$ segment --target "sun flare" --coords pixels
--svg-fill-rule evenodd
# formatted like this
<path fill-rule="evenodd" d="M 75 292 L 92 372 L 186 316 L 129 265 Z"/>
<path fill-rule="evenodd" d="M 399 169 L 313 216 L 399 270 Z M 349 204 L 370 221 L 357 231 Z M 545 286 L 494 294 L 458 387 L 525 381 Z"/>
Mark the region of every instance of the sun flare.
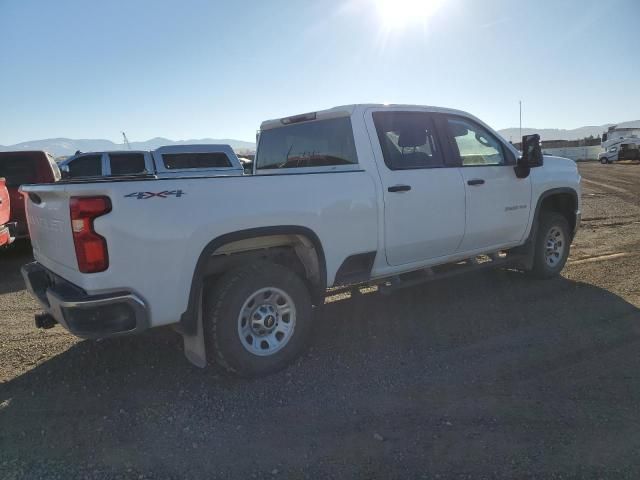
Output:
<path fill-rule="evenodd" d="M 429 20 L 438 10 L 446 0 L 374 0 L 379 17 L 386 27 L 390 29 L 396 29 L 405 27 L 411 24 L 426 24 Z"/>

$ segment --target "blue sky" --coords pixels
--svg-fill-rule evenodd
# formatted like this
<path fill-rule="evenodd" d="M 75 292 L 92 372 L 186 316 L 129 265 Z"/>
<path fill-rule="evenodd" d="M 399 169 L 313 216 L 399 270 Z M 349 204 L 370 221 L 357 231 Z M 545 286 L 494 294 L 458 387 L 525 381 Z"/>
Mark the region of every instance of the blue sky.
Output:
<path fill-rule="evenodd" d="M 572 128 L 640 118 L 640 0 L 423 0 L 439 4 L 428 16 L 416 0 L 215 1 L 193 0 L 146 1 L 0 0 L 0 145 L 48 137 L 105 138 L 120 142 L 123 129 L 132 141 L 162 136 L 177 140 L 208 137 L 253 140 L 261 120 L 352 103 L 411 103 L 453 107 L 472 112 L 497 129 L 518 126 L 518 99 L 523 99 L 523 126 L 542 128 Z M 416 13 L 396 12 L 404 3 Z"/>

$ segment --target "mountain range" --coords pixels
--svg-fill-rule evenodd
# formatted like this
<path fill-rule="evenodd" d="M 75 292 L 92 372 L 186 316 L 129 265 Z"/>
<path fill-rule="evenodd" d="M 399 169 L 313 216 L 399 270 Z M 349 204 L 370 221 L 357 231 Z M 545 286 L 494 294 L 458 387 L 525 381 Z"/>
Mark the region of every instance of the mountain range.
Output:
<path fill-rule="evenodd" d="M 94 151 L 127 150 L 126 145 L 103 139 L 84 139 L 53 138 L 29 141 L 7 146 L 0 145 L 0 151 L 27 150 L 44 150 L 57 157 L 73 155 L 77 150 L 84 152 Z M 238 153 L 254 152 L 256 143 L 233 139 L 215 139 L 209 138 L 174 141 L 166 138 L 157 137 L 141 142 L 130 142 L 131 150 L 152 150 L 165 145 L 204 144 L 228 144 Z M 592 135 L 596 137 L 606 131 L 611 124 L 596 126 L 586 126 L 574 129 L 522 128 L 522 135 L 538 133 L 543 140 L 578 140 Z M 507 128 L 498 131 L 504 138 L 517 143 L 520 138 L 520 128 Z M 618 127 L 635 127 L 640 128 L 640 120 L 618 123 Z"/>
<path fill-rule="evenodd" d="M 522 128 L 522 135 L 539 134 L 542 140 L 577 140 L 591 136 L 596 137 L 607 131 L 610 126 L 615 125 L 619 127 L 627 127 L 640 128 L 640 120 L 636 120 L 612 124 L 608 124 L 597 126 L 586 126 L 573 129 L 550 129 Z M 520 131 L 518 127 L 499 130 L 498 131 L 505 139 L 515 142 L 520 142 Z"/>
<path fill-rule="evenodd" d="M 43 150 L 48 152 L 57 157 L 74 155 L 77 150 L 84 152 L 97 151 L 128 150 L 126 145 L 113 142 L 109 140 L 101 139 L 84 139 L 52 138 L 50 139 L 34 140 L 6 146 L 0 145 L 0 151 L 31 150 Z M 237 152 L 241 153 L 255 150 L 255 143 L 232 139 L 214 139 L 210 138 L 185 140 L 176 141 L 161 137 L 157 137 L 146 141 L 140 142 L 130 142 L 130 146 L 132 150 L 153 150 L 161 146 L 170 145 L 199 144 L 228 144 Z"/>

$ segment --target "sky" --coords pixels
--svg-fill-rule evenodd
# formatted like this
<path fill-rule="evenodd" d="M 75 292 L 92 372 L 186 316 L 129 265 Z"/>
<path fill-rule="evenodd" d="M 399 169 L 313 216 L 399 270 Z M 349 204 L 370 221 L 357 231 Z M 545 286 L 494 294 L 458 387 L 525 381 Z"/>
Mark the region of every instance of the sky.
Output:
<path fill-rule="evenodd" d="M 261 121 L 351 103 L 409 103 L 457 108 L 473 113 L 496 129 L 518 126 L 518 100 L 523 101 L 523 127 L 568 128 L 640 119 L 640 0 L 301 0 L 235 1 L 191 0 L 0 0 L 0 144 L 7 145 L 30 140 L 58 137 L 107 139 L 121 142 L 121 130 L 134 142 L 160 136 L 172 139 L 225 138 L 253 141 Z"/>

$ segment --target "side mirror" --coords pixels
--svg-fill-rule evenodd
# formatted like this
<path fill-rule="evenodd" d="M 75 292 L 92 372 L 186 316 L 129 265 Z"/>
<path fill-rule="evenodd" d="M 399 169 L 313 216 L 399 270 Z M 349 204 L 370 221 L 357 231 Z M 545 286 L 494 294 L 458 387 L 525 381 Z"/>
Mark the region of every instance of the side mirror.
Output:
<path fill-rule="evenodd" d="M 531 168 L 538 167 L 543 165 L 543 155 L 540 142 L 540 137 L 537 133 L 532 135 L 526 135 L 522 137 L 522 155 L 518 162 L 518 166 Z"/>
<path fill-rule="evenodd" d="M 69 173 L 69 169 L 68 165 L 62 165 L 64 166 L 59 166 L 59 169 L 61 173 L 61 178 L 64 179 L 68 178 L 70 177 Z"/>

